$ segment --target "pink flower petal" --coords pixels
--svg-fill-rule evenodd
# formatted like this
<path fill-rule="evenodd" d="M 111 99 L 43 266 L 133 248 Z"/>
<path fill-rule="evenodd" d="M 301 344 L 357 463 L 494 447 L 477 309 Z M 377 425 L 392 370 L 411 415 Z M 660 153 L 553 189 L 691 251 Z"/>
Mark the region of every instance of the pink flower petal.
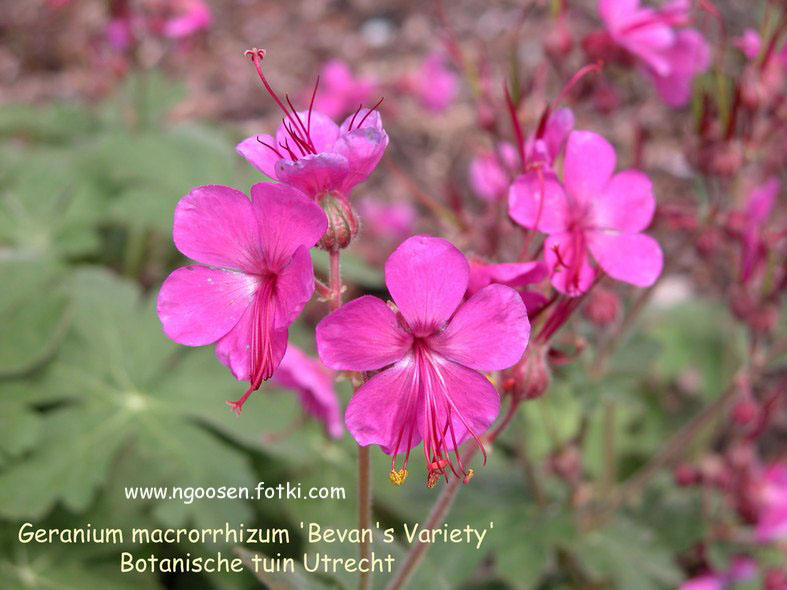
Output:
<path fill-rule="evenodd" d="M 447 420 L 447 408 L 451 409 L 451 424 L 446 433 L 447 449 L 453 450 L 471 437 L 470 429 L 476 436 L 482 436 L 499 414 L 500 400 L 498 392 L 486 377 L 479 372 L 450 361 L 444 360 L 435 365 L 440 374 L 439 382 L 445 386 L 429 393 L 435 398 L 437 412 L 435 418 L 441 435 Z M 427 418 L 423 398 L 419 398 L 418 415 L 418 428 L 422 438 L 427 432 Z"/>
<path fill-rule="evenodd" d="M 259 247 L 259 232 L 252 210 L 252 203 L 244 193 L 225 186 L 210 185 L 195 188 L 187 195 L 180 200 L 175 210 L 173 235 L 176 248 L 186 256 L 204 264 L 258 273 L 263 264 Z"/>
<path fill-rule="evenodd" d="M 402 453 L 419 444 L 421 438 L 416 422 L 416 413 L 420 395 L 418 391 L 413 388 L 415 365 L 411 355 L 390 368 L 374 376 L 358 390 L 349 403 L 345 415 L 346 426 L 360 446 L 379 445 L 386 454 Z"/>
<path fill-rule="evenodd" d="M 203 346 L 214 342 L 226 334 L 236 325 L 251 302 L 258 285 L 257 278 L 240 272 L 209 268 L 198 264 L 177 269 L 171 273 L 160 289 L 157 304 L 158 314 L 163 326 L 164 332 L 173 340 L 181 344 L 191 346 Z"/>
<path fill-rule="evenodd" d="M 567 142 L 564 169 L 564 183 L 565 189 L 574 206 L 593 202 L 601 194 L 611 177 L 616 165 L 616 157 L 614 149 L 602 136 L 590 131 L 572 131 Z"/>
<path fill-rule="evenodd" d="M 278 275 L 276 281 L 276 287 L 273 302 L 275 306 L 274 327 L 279 328 L 287 327 L 295 320 L 311 297 L 314 291 L 314 277 L 312 261 L 307 247 L 301 245 L 293 255 L 291 261 Z"/>
<path fill-rule="evenodd" d="M 254 327 L 253 305 L 249 305 L 238 323 L 224 336 L 216 344 L 216 355 L 220 362 L 229 368 L 235 378 L 241 381 L 249 381 L 251 364 L 249 355 L 252 338 L 252 331 Z M 271 335 L 274 362 L 274 366 L 278 366 L 287 349 L 288 330 L 287 327 L 273 331 Z"/>
<path fill-rule="evenodd" d="M 562 187 L 553 174 L 547 173 L 542 173 L 544 198 L 542 203 L 542 183 L 534 171 L 518 177 L 511 186 L 509 193 L 509 215 L 522 226 L 548 233 L 553 233 L 564 231 L 570 218 L 569 204 Z"/>
<path fill-rule="evenodd" d="M 626 170 L 614 175 L 604 190 L 593 203 L 594 221 L 597 227 L 604 229 L 613 229 L 630 233 L 636 233 L 646 228 L 651 222 L 655 206 L 650 179 L 643 173 L 637 170 Z"/>
<path fill-rule="evenodd" d="M 260 134 L 245 139 L 236 146 L 236 151 L 241 155 L 258 170 L 267 176 L 272 179 L 276 179 L 274 167 L 276 163 L 281 159 L 280 155 L 261 143 L 261 141 L 277 149 L 280 149 L 272 135 Z M 287 156 L 281 149 L 281 154 Z"/>
<path fill-rule="evenodd" d="M 539 261 L 520 263 L 487 264 L 476 260 L 470 260 L 470 277 L 466 295 L 471 296 L 491 283 L 498 283 L 514 287 L 535 283 L 544 279 L 548 275 L 545 265 Z"/>
<path fill-rule="evenodd" d="M 388 144 L 388 136 L 385 132 L 370 126 L 365 126 L 342 135 L 334 146 L 334 152 L 345 157 L 348 164 L 348 171 L 339 188 L 343 194 L 348 195 L 354 186 L 368 178 L 375 169 L 382 157 Z"/>
<path fill-rule="evenodd" d="M 659 244 L 652 238 L 643 234 L 619 234 L 598 232 L 588 232 L 589 247 L 602 269 L 613 278 L 642 287 L 648 287 L 655 282 L 661 272 L 663 264 L 663 256 Z"/>
<path fill-rule="evenodd" d="M 474 192 L 483 199 L 489 201 L 496 201 L 505 195 L 510 183 L 510 179 L 509 174 L 506 170 L 500 163 L 496 154 L 491 152 L 477 156 L 470 162 L 469 171 L 469 180 Z"/>
<path fill-rule="evenodd" d="M 285 159 L 278 160 L 275 165 L 275 173 L 277 179 L 302 191 L 312 197 L 334 190 L 339 190 L 350 172 L 347 158 L 340 154 L 331 152 L 311 154 L 294 161 Z"/>
<path fill-rule="evenodd" d="M 545 128 L 544 139 L 551 160 L 555 159 L 560 151 L 563 143 L 574 126 L 575 118 L 572 109 L 565 107 L 557 110 L 550 116 Z"/>
<path fill-rule="evenodd" d="M 670 66 L 664 71 L 655 68 L 650 73 L 653 82 L 662 99 L 670 106 L 679 107 L 686 105 L 691 97 L 693 79 L 699 73 L 706 71 L 710 62 L 710 48 L 708 44 L 699 32 L 693 29 L 686 29 L 679 32 L 673 45 L 661 54 Z"/>
<path fill-rule="evenodd" d="M 469 280 L 469 265 L 463 254 L 447 240 L 428 236 L 414 236 L 402 243 L 389 257 L 385 266 L 386 283 L 393 299 L 412 329 L 415 335 L 427 335 L 431 333 L 451 316 L 463 298 Z"/>
<path fill-rule="evenodd" d="M 530 327 L 525 306 L 519 294 L 511 288 L 500 284 L 493 284 L 482 289 L 460 306 L 444 331 L 429 341 L 434 350 L 448 359 L 470 368 L 482 371 L 502 370 L 515 364 L 523 356 L 529 337 Z"/>
<path fill-rule="evenodd" d="M 382 300 L 372 296 L 363 296 L 344 305 L 320 321 L 316 329 L 318 350 L 321 360 L 329 367 L 339 370 L 354 370 L 361 371 L 378 369 L 401 360 L 412 344 L 412 337 L 400 327 L 395 315 Z"/>
<path fill-rule="evenodd" d="M 639 0 L 599 0 L 599 11 L 607 27 L 614 29 L 618 29 L 631 20 L 639 7 Z"/>
<path fill-rule="evenodd" d="M 334 389 L 334 374 L 317 360 L 309 357 L 291 343 L 287 349 L 281 363 L 272 377 L 272 381 L 280 386 L 294 390 L 298 395 L 300 401 L 307 413 L 324 423 L 326 431 L 332 438 L 341 438 L 343 431 L 343 424 L 340 407 L 340 402 Z"/>
<path fill-rule="evenodd" d="M 259 183 L 252 186 L 253 213 L 258 229 L 259 236 L 257 248 L 266 261 L 269 269 L 278 273 L 298 248 L 302 246 L 310 248 L 318 242 L 324 233 L 327 226 L 327 219 L 319 206 L 299 191 L 287 185 L 270 183 Z"/>
<path fill-rule="evenodd" d="M 577 296 L 587 291 L 595 277 L 595 271 L 590 265 L 587 258 L 587 248 L 582 234 L 577 235 L 567 232 L 550 235 L 546 240 L 544 246 L 544 259 L 550 274 L 550 280 L 552 284 L 558 291 L 573 296 Z M 559 258 L 555 251 L 556 247 L 559 254 Z"/>

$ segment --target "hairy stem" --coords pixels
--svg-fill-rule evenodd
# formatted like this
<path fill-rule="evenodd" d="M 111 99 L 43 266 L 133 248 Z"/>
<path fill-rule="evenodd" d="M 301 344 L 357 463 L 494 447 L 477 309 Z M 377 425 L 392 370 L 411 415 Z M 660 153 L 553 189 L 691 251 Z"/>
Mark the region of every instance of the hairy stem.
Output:
<path fill-rule="evenodd" d="M 330 295 L 329 304 L 331 311 L 334 311 L 341 306 L 342 287 L 341 277 L 340 256 L 340 251 L 337 249 L 330 249 L 330 274 L 329 281 Z"/>

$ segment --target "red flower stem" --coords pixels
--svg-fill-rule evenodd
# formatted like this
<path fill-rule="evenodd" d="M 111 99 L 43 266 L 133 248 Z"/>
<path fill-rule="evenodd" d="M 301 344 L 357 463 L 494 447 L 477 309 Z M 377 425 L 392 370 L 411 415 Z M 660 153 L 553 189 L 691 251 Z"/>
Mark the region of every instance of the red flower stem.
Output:
<path fill-rule="evenodd" d="M 338 309 L 341 305 L 342 286 L 341 282 L 340 251 L 337 249 L 331 249 L 330 254 L 330 271 L 329 280 L 330 296 L 329 305 L 332 312 Z"/>

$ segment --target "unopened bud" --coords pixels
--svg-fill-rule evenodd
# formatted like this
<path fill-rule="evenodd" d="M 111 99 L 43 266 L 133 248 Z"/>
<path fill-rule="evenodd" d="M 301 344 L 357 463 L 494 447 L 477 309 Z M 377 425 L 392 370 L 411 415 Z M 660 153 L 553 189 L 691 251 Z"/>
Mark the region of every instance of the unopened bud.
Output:
<path fill-rule="evenodd" d="M 682 463 L 675 468 L 673 474 L 675 482 L 678 486 L 685 487 L 699 483 L 700 479 L 700 475 L 694 467 L 686 463 Z"/>
<path fill-rule="evenodd" d="M 319 244 L 321 248 L 327 251 L 346 248 L 358 232 L 358 220 L 346 197 L 339 192 L 331 191 L 318 196 L 318 203 L 326 215 L 328 222 L 326 231 Z"/>
<path fill-rule="evenodd" d="M 601 287 L 597 287 L 591 291 L 588 297 L 589 299 L 583 309 L 583 314 L 586 318 L 599 327 L 603 327 L 612 323 L 617 319 L 620 309 L 620 300 L 616 293 L 608 289 Z"/>
<path fill-rule="evenodd" d="M 532 344 L 521 361 L 503 376 L 504 389 L 512 393 L 515 399 L 528 400 L 537 398 L 544 394 L 548 388 L 551 380 L 551 376 L 546 356 L 547 347 Z"/>

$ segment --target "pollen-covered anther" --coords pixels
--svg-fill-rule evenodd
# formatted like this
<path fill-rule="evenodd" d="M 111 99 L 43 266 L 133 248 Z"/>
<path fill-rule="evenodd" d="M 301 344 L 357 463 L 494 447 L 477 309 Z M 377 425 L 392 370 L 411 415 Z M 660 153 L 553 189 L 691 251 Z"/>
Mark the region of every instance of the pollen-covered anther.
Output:
<path fill-rule="evenodd" d="M 401 486 L 406 480 L 408 476 L 408 470 L 403 468 L 398 470 L 390 470 L 389 476 L 391 483 L 396 486 Z"/>
<path fill-rule="evenodd" d="M 430 472 L 427 478 L 427 487 L 430 489 L 434 488 L 436 484 L 439 479 L 441 474 L 437 472 Z"/>
<path fill-rule="evenodd" d="M 474 471 L 471 467 L 467 472 L 463 481 L 463 484 L 467 484 L 471 481 L 474 476 Z"/>

